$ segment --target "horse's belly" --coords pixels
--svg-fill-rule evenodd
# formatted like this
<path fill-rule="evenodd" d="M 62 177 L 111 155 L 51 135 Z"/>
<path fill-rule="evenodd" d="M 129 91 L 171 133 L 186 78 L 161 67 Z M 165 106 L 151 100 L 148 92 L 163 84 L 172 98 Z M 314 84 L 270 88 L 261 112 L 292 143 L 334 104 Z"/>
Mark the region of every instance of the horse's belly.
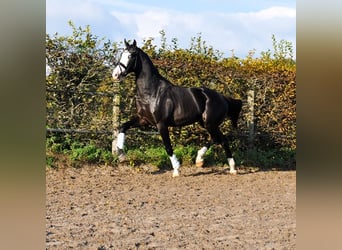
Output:
<path fill-rule="evenodd" d="M 195 111 L 197 110 L 184 110 L 178 111 L 176 110 L 173 117 L 175 119 L 173 119 L 175 124 L 173 125 L 178 126 L 180 126 L 189 125 L 198 121 L 201 119 L 201 114 L 197 114 L 199 113 Z"/>

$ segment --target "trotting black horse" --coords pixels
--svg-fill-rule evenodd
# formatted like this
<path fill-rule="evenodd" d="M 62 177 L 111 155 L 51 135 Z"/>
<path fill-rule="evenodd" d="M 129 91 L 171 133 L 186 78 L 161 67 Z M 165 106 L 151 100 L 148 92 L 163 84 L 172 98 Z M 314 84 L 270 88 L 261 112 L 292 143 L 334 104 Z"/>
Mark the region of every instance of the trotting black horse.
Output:
<path fill-rule="evenodd" d="M 123 152 L 125 133 L 129 128 L 145 125 L 151 125 L 156 126 L 162 138 L 166 151 L 169 156 L 174 170 L 173 177 L 178 176 L 180 164 L 177 158 L 173 152 L 169 135 L 168 127 L 173 126 L 185 126 L 197 122 L 206 129 L 209 133 L 213 142 L 217 144 L 221 144 L 226 154 L 231 174 L 236 174 L 235 163 L 230 150 L 228 140 L 219 129 L 219 125 L 223 122 L 226 117 L 230 118 L 234 127 L 237 128 L 237 122 L 242 106 L 241 100 L 226 97 L 209 88 L 201 87 L 195 87 L 187 88 L 174 85 L 160 75 L 158 71 L 147 54 L 137 47 L 135 39 L 131 45 L 124 39 L 125 48 L 119 61 L 113 71 L 112 76 L 114 80 L 119 80 L 131 72 L 135 72 L 137 90 L 136 99 L 137 111 L 137 115 L 121 126 L 117 139 L 117 150 L 121 155 Z M 209 146 L 207 147 L 202 147 L 198 152 L 196 159 L 196 165 L 203 166 L 203 157 Z"/>

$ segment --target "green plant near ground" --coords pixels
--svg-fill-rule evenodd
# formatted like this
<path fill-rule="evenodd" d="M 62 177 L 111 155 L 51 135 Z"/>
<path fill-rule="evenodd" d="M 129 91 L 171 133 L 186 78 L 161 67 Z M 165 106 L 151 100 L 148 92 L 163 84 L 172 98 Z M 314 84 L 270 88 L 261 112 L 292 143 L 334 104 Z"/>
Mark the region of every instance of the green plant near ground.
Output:
<path fill-rule="evenodd" d="M 72 147 L 70 151 L 70 158 L 72 162 L 80 163 L 101 164 L 115 164 L 116 159 L 115 158 L 110 151 L 105 150 L 96 146 L 97 145 L 91 144 L 87 145 L 81 144 L 77 144 L 77 143 L 72 145 Z"/>
<path fill-rule="evenodd" d="M 227 163 L 226 155 L 225 154 L 221 147 L 216 145 L 214 145 L 210 147 L 204 156 L 204 158 L 206 166 L 219 165 L 223 165 Z"/>
<path fill-rule="evenodd" d="M 56 168 L 58 164 L 59 158 L 67 159 L 67 164 L 76 167 L 86 164 L 104 164 L 117 166 L 118 162 L 117 156 L 113 156 L 110 150 L 99 147 L 92 143 L 74 142 L 67 138 L 65 141 L 60 142 L 55 137 L 49 137 L 46 144 L 47 148 L 46 165 L 52 168 Z M 258 148 L 248 149 L 233 143 L 232 149 L 237 166 L 244 167 L 256 167 L 260 169 L 295 169 L 296 162 L 295 161 L 296 151 L 288 148 L 276 148 L 272 149 L 266 148 Z M 157 146 L 146 147 L 142 146 L 136 148 L 128 149 L 126 155 L 127 163 L 132 167 L 137 167 L 146 164 L 156 167 L 160 169 L 167 168 L 171 168 L 170 160 L 163 146 Z M 174 149 L 175 154 L 183 166 L 190 166 L 194 165 L 199 147 L 195 145 L 182 146 L 178 145 Z M 206 166 L 222 166 L 227 164 L 227 160 L 223 150 L 219 145 L 214 145 L 209 148 L 204 157 Z"/>
<path fill-rule="evenodd" d="M 95 144 L 91 142 L 87 143 L 76 141 L 73 142 L 68 136 L 63 140 L 61 142 L 60 138 L 52 136 L 46 139 L 46 155 L 47 153 L 46 161 L 46 165 L 50 167 L 56 167 L 58 158 L 62 158 L 66 157 L 69 164 L 75 167 L 79 166 L 84 163 L 91 164 L 104 164 L 115 165 L 118 159 L 114 156 L 112 154 L 108 149 L 104 149 L 95 145 Z"/>
<path fill-rule="evenodd" d="M 169 158 L 164 148 L 160 147 L 151 147 L 149 148 L 139 148 L 131 149 L 127 151 L 127 162 L 128 160 L 130 166 L 137 166 L 143 164 L 150 164 L 159 168 L 162 168 L 170 165 L 169 160 Z"/>
<path fill-rule="evenodd" d="M 234 156 L 237 166 L 256 167 L 260 169 L 270 169 L 274 168 L 279 169 L 295 169 L 295 150 L 285 148 L 279 149 L 256 149 L 244 150 L 234 149 Z M 130 149 L 127 153 L 127 158 L 131 166 L 135 167 L 144 164 L 149 164 L 160 168 L 171 167 L 170 161 L 168 155 L 163 147 L 153 147 L 145 149 L 143 148 Z M 182 166 L 189 166 L 194 165 L 198 149 L 199 146 L 189 145 L 187 146 L 176 146 L 174 152 L 182 164 Z M 214 145 L 209 148 L 204 157 L 206 166 L 223 166 L 227 164 L 227 160 L 224 152 L 220 146 Z"/>
<path fill-rule="evenodd" d="M 51 168 L 56 168 L 56 164 L 57 158 L 55 156 L 51 155 L 46 155 L 46 166 L 50 167 Z"/>
<path fill-rule="evenodd" d="M 142 164 L 149 164 L 155 166 L 159 168 L 171 167 L 170 159 L 165 150 L 161 145 L 160 147 L 156 147 L 144 148 L 142 147 L 133 149 L 129 149 L 126 156 L 128 161 L 131 166 L 138 166 Z M 199 150 L 198 146 L 190 145 L 186 146 L 177 146 L 174 148 L 174 152 L 177 157 L 183 166 L 190 166 L 194 164 L 197 155 L 197 151 Z M 219 158 L 215 157 L 220 154 L 215 152 L 215 150 L 209 149 L 206 155 L 206 161 L 208 158 L 211 165 L 222 162 L 223 157 Z"/>
<path fill-rule="evenodd" d="M 271 168 L 287 170 L 296 168 L 296 160 L 295 162 L 296 151 L 292 149 L 285 148 L 277 149 L 261 149 L 256 148 L 243 151 L 238 151 L 236 155 L 238 165 L 247 166 L 252 166 L 257 167 L 260 169 L 273 169 Z"/>

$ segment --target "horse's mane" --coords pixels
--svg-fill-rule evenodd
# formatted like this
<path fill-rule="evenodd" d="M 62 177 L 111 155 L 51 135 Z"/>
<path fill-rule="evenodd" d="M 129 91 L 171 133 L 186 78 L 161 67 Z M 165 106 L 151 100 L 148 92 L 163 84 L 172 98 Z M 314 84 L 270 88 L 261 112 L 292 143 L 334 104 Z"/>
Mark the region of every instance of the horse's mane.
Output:
<path fill-rule="evenodd" d="M 140 56 L 140 58 L 146 60 L 150 66 L 151 67 L 152 73 L 158 74 L 161 78 L 162 76 L 160 74 L 158 69 L 154 64 L 151 59 L 147 54 L 147 53 L 142 50 L 141 48 L 137 47 L 136 48 L 136 49 L 138 53 Z"/>

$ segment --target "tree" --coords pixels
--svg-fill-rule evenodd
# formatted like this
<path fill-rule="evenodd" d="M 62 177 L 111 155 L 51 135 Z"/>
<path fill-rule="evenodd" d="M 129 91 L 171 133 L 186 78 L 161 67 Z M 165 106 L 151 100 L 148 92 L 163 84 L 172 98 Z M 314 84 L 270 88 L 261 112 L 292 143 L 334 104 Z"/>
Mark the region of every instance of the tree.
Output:
<path fill-rule="evenodd" d="M 69 24 L 72 29 L 72 36 L 59 36 L 58 33 L 52 35 L 46 34 L 46 62 L 49 69 L 49 73 L 46 78 L 47 98 L 47 126 L 51 128 L 74 129 L 90 129 L 105 130 L 111 127 L 110 119 L 103 119 L 111 115 L 112 96 L 103 96 L 100 98 L 92 93 L 96 91 L 112 91 L 111 68 L 111 60 L 117 52 L 117 43 L 112 43 L 99 38 L 91 34 L 89 26 L 76 28 L 70 20 Z"/>

